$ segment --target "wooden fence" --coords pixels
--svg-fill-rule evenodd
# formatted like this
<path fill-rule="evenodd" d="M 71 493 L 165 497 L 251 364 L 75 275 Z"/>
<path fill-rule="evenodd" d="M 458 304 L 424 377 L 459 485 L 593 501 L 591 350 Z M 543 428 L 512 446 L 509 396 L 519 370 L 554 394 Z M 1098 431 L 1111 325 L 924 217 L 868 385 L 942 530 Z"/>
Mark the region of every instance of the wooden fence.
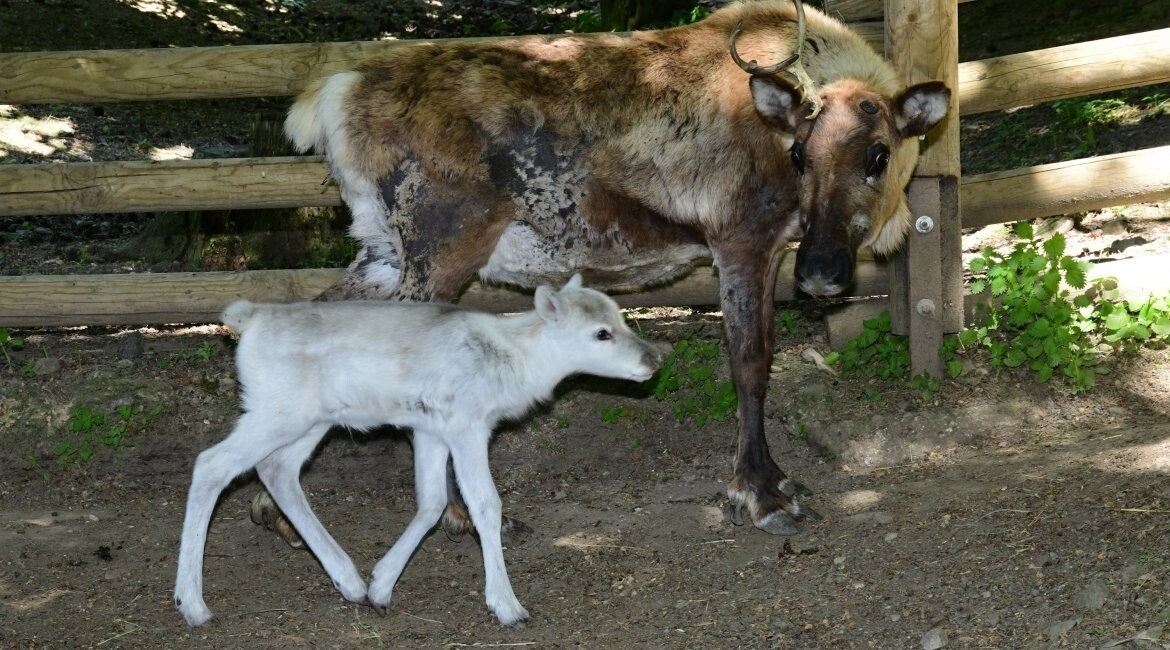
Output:
<path fill-rule="evenodd" d="M 934 335 L 954 330 L 959 228 L 1170 198 L 1164 170 L 1170 168 L 1170 147 L 958 178 L 957 114 L 929 139 L 918 173 L 937 180 L 927 190 L 911 188 L 942 221 L 944 232 L 924 250 L 912 236 L 909 256 L 891 266 L 863 263 L 855 290 L 856 295 L 894 295 L 906 317 Z M 0 54 L 0 104 L 137 101 L 292 96 L 308 82 L 409 41 Z M 999 110 L 1063 98 L 1170 81 L 1170 28 L 959 64 L 956 59 L 956 0 L 886 0 L 886 21 L 854 24 L 877 50 L 884 49 L 910 82 L 930 78 L 950 79 L 960 115 Z M 341 204 L 336 188 L 321 183 L 328 173 L 320 156 L 148 162 L 60 163 L 0 166 L 0 216 L 324 206 Z M 339 270 L 0 277 L 0 325 L 43 326 L 210 321 L 235 297 L 280 300 L 313 297 L 338 276 Z M 617 297 L 625 305 L 715 304 L 717 279 L 712 269 L 700 269 L 685 280 L 660 290 Z M 511 292 L 472 285 L 462 302 L 493 309 L 526 307 L 529 299 Z M 847 18 L 869 18 L 882 13 L 874 0 L 837 0 L 829 8 Z M 910 308 L 922 302 L 913 294 L 924 290 L 948 305 L 949 317 L 926 316 Z M 941 286 L 917 287 L 897 281 L 924 275 L 907 269 L 909 263 L 940 279 Z M 776 299 L 792 299 L 791 268 L 782 271 Z M 961 219 L 945 217 L 961 205 Z M 904 324 L 915 338 L 913 322 Z"/>

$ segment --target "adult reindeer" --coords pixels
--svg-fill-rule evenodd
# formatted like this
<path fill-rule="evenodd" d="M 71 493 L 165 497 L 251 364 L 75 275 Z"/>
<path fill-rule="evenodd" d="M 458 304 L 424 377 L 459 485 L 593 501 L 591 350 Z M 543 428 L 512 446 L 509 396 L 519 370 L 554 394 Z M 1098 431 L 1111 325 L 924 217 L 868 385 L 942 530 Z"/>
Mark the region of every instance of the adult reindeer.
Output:
<path fill-rule="evenodd" d="M 323 298 L 453 301 L 471 276 L 527 287 L 561 282 L 579 270 L 592 286 L 613 290 L 664 283 L 683 275 L 699 258 L 711 258 L 720 275 L 720 298 L 738 400 L 738 450 L 728 492 L 736 524 L 745 509 L 755 526 L 775 534 L 797 533 L 796 521 L 817 516 L 796 498 L 809 493 L 775 465 L 765 438 L 762 407 L 772 355 L 774 278 L 785 244 L 803 235 L 797 255 L 796 283 L 813 297 L 839 294 L 851 283 L 856 252 L 866 246 L 881 256 L 897 249 L 911 223 L 904 192 L 917 157 L 919 139 L 946 114 L 951 93 L 940 81 L 900 89 L 895 71 L 850 29 L 812 9 L 798 26 L 799 5 L 775 0 L 731 5 L 688 27 L 633 33 L 518 38 L 501 42 L 411 44 L 312 85 L 292 106 L 285 129 L 299 149 L 324 152 L 353 216 L 352 233 L 363 245 L 354 262 Z M 782 75 L 799 43 L 805 81 L 805 93 Z M 785 62 L 762 69 L 755 60 Z"/>

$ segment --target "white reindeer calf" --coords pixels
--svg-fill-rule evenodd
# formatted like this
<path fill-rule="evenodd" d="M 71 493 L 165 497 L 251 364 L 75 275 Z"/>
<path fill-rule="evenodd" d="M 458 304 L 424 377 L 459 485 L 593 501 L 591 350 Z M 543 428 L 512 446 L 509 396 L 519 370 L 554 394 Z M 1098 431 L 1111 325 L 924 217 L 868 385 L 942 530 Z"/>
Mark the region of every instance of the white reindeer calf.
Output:
<path fill-rule="evenodd" d="M 615 302 L 600 292 L 582 287 L 579 274 L 558 291 L 544 285 L 535 292 L 535 311 L 508 317 L 469 311 L 448 305 L 371 302 L 304 303 L 284 305 L 235 302 L 226 309 L 221 320 L 241 334 L 236 356 L 244 410 L 230 436 L 201 453 L 196 461 L 182 533 L 174 603 L 191 626 L 202 625 L 212 617 L 202 595 L 202 570 L 207 530 L 217 498 L 232 479 L 253 468 L 346 600 L 387 611 L 394 587 L 409 558 L 443 512 L 447 501 L 446 469 L 449 455 L 482 545 L 486 603 L 504 625 L 523 623 L 529 616 L 515 596 L 506 571 L 500 537 L 501 503 L 489 470 L 488 441 L 497 422 L 523 415 L 538 401 L 548 399 L 557 383 L 571 374 L 583 373 L 641 381 L 650 378 L 664 357 L 660 348 L 635 336 L 624 323 Z M 353 562 L 316 518 L 300 486 L 300 470 L 327 431 L 336 424 L 362 430 L 385 424 L 412 428 L 417 512 L 398 541 L 375 566 L 369 590 Z"/>

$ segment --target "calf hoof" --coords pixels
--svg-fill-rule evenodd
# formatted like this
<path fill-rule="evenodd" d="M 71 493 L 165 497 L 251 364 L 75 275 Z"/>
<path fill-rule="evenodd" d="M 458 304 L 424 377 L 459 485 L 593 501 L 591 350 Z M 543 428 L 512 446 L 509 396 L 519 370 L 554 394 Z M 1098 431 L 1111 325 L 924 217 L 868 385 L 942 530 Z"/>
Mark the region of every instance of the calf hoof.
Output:
<path fill-rule="evenodd" d="M 250 505 L 250 517 L 254 524 L 260 525 L 268 530 L 276 532 L 289 546 L 295 549 L 305 548 L 303 540 L 295 528 L 285 517 L 267 491 L 263 490 L 256 494 Z"/>
<path fill-rule="evenodd" d="M 189 597 L 185 599 L 175 596 L 175 603 L 180 612 L 190 627 L 197 627 L 203 625 L 213 617 L 212 613 L 201 598 L 197 598 Z"/>
<path fill-rule="evenodd" d="M 501 624 L 517 629 L 521 629 L 525 627 L 532 618 L 525 608 L 516 603 L 515 607 L 498 608 L 494 612 Z"/>

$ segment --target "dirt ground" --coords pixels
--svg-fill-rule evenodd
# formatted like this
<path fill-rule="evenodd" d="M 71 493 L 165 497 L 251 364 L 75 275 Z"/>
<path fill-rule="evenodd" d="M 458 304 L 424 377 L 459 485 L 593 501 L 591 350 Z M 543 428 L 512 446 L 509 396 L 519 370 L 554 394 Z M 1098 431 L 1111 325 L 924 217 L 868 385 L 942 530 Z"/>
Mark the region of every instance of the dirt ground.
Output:
<path fill-rule="evenodd" d="M 502 629 L 482 603 L 482 567 L 476 542 L 431 534 L 407 568 L 387 618 L 342 600 L 310 553 L 293 550 L 249 519 L 248 502 L 259 483 L 248 475 L 227 491 L 214 518 L 207 550 L 206 599 L 218 616 L 201 629 L 188 628 L 170 602 L 185 492 L 196 453 L 225 436 L 239 410 L 229 338 L 218 327 L 27 332 L 15 363 L 48 353 L 50 360 L 32 378 L 5 371 L 0 389 L 0 424 L 8 451 L 0 462 L 0 635 L 4 647 L 404 647 L 521 646 L 554 647 L 1100 647 L 1129 638 L 1132 647 L 1157 647 L 1170 610 L 1170 350 L 1148 350 L 1121 364 L 1088 396 L 1071 396 L 1023 377 L 981 375 L 948 384 L 935 398 L 881 384 L 878 402 L 862 398 L 870 384 L 836 380 L 800 357 L 807 345 L 825 346 L 815 307 L 780 337 L 767 408 L 771 447 L 784 468 L 818 493 L 810 502 L 825 518 L 788 540 L 730 524 L 723 511 L 734 443 L 732 423 L 678 424 L 667 405 L 628 386 L 573 380 L 546 409 L 498 434 L 491 453 L 506 511 L 535 530 L 507 541 L 505 555 L 518 596 L 535 616 L 527 629 Z M 322 521 L 367 573 L 414 514 L 408 438 L 391 431 L 362 435 L 334 432 L 304 474 L 304 486 Z M 113 430 L 119 405 L 159 412 L 147 423 L 141 413 L 128 418 L 121 449 L 92 442 L 93 458 L 77 463 L 57 445 L 66 440 L 84 448 L 83 432 L 69 430 L 81 406 L 108 416 L 96 434 Z M 659 309 L 636 317 L 647 335 L 672 341 L 690 332 L 717 337 L 719 320 L 709 313 Z M 632 415 L 606 423 L 603 413 L 621 405 Z"/>
<path fill-rule="evenodd" d="M 817 493 L 809 502 L 825 519 L 786 540 L 732 524 L 723 511 L 735 444 L 733 422 L 678 423 L 669 408 L 638 386 L 575 379 L 564 385 L 553 403 L 496 435 L 491 460 L 506 512 L 534 529 L 506 540 L 505 556 L 518 597 L 534 616 L 525 629 L 502 628 L 482 603 L 482 565 L 476 541 L 431 534 L 407 568 L 387 617 L 341 599 L 310 552 L 294 550 L 249 520 L 248 503 L 259 484 L 250 474 L 226 491 L 212 524 L 206 558 L 205 597 L 217 617 L 201 629 L 188 628 L 170 601 L 186 492 L 195 456 L 227 434 L 239 412 L 231 338 L 217 326 L 13 330 L 24 343 L 0 364 L 0 578 L 0 648 L 570 647 L 743 648 L 1170 648 L 1170 435 L 1170 348 L 1150 349 L 1113 361 L 1093 392 L 1079 396 L 1015 373 L 994 373 L 978 360 L 935 396 L 893 385 L 832 377 L 803 358 L 808 346 L 827 352 L 822 303 L 784 305 L 766 411 L 770 445 L 781 467 Z M 584 1 L 537 13 L 509 0 L 478 2 L 120 2 L 0 0 L 0 50 L 152 47 L 559 31 Z M 0 125 L 32 118 L 27 147 L 0 152 L 0 162 L 143 159 L 168 151 L 181 157 L 215 149 L 228 156 L 246 150 L 249 118 L 258 110 L 284 109 L 285 99 L 214 104 L 0 107 Z M 335 431 L 303 474 L 305 489 L 321 520 L 367 575 L 414 514 L 409 437 L 393 430 L 361 434 Z M 1048 39 L 1019 15 L 996 19 L 1006 0 L 961 4 L 964 60 L 1167 26 L 1170 14 L 1160 0 L 1043 3 L 1027 17 L 1061 24 L 1060 36 Z M 107 253 L 134 235 L 145 218 L 86 216 L 0 221 L 0 273 L 139 272 L 151 267 Z M 1170 205 L 1130 207 L 1045 222 L 1070 237 L 1070 253 L 1084 260 L 1168 254 Z M 629 315 L 653 339 L 720 338 L 718 312 L 659 308 Z M 1170 144 L 1170 115 L 1098 134 L 1099 145 L 1124 149 Z M 964 171 L 988 171 L 1013 140 L 964 143 Z M 992 229 L 966 235 L 966 253 L 1009 241 Z M 964 139 L 996 130 L 996 117 L 964 119 Z"/>

